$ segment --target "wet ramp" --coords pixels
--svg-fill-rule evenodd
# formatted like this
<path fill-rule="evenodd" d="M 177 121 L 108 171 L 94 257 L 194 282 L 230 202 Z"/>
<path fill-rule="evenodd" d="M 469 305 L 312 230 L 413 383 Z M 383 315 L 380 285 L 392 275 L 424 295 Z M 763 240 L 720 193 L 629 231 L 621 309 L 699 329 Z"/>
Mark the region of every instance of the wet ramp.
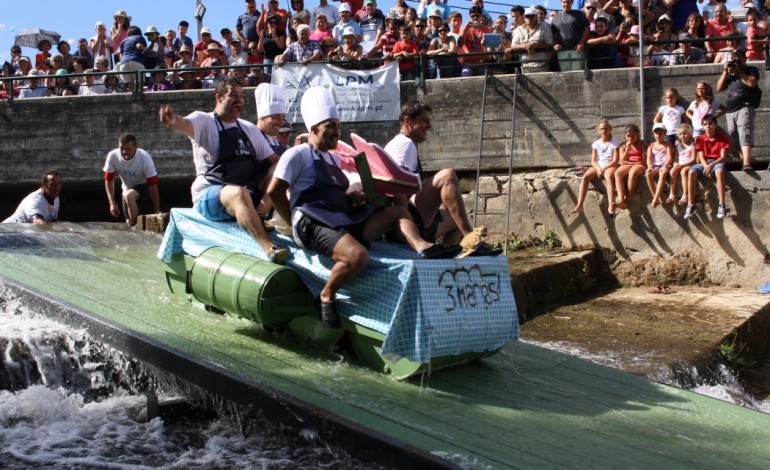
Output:
<path fill-rule="evenodd" d="M 511 343 L 493 357 L 409 382 L 400 382 L 361 367 L 333 352 L 314 350 L 281 335 L 271 335 L 253 323 L 209 313 L 170 294 L 165 287 L 163 264 L 155 258 L 160 237 L 101 227 L 80 227 L 76 244 L 70 231 L 27 232 L 24 237 L 37 239 L 37 244 L 0 245 L 1 298 L 6 302 L 22 302 L 74 325 L 87 327 L 93 335 L 133 355 L 232 400 L 259 408 L 265 416 L 299 429 L 311 428 L 357 455 L 399 467 L 458 466 L 468 468 L 765 468 L 770 460 L 770 416 L 677 389 L 653 384 L 643 379 L 561 354 L 521 343 Z"/>

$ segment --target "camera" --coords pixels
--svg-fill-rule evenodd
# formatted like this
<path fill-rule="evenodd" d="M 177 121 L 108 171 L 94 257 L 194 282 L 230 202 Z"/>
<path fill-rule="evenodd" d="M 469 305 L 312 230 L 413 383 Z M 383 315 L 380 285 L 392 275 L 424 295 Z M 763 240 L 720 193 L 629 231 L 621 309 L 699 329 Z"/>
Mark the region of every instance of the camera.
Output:
<path fill-rule="evenodd" d="M 736 62 L 733 60 L 731 60 L 727 62 L 727 66 L 730 68 L 734 67 L 736 66 Z"/>
<path fill-rule="evenodd" d="M 625 29 L 631 29 L 632 27 L 632 23 L 628 22 L 624 23 L 623 22 L 622 28 Z"/>

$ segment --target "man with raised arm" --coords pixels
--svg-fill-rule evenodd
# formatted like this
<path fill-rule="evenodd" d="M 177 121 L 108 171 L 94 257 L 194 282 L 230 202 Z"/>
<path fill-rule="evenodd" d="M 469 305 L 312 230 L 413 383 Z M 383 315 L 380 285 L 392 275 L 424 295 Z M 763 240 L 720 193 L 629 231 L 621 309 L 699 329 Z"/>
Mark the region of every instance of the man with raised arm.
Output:
<path fill-rule="evenodd" d="M 158 189 L 158 177 L 151 154 L 142 149 L 138 148 L 136 137 L 128 132 L 119 136 L 119 147 L 109 152 L 106 157 L 104 169 L 105 190 L 108 198 L 110 214 L 114 217 L 119 217 L 121 212 L 119 207 L 115 200 L 115 177 L 119 176 L 121 180 L 122 208 L 126 223 L 132 227 L 136 225 L 139 214 L 139 205 L 140 197 L 145 193 L 149 194 L 154 214 L 160 213 L 160 199 Z"/>
<path fill-rule="evenodd" d="M 243 89 L 238 79 L 232 77 L 220 81 L 215 88 L 215 107 L 213 112 L 207 113 L 195 111 L 184 117 L 178 116 L 170 105 L 162 106 L 159 111 L 160 121 L 170 129 L 191 138 L 193 146 L 193 155 L 196 168 L 196 178 L 192 186 L 194 208 L 208 220 L 216 221 L 235 220 L 262 248 L 271 262 L 283 264 L 289 255 L 288 250 L 274 246 L 267 235 L 257 210 L 268 207 L 267 201 L 262 201 L 265 184 L 272 167 L 278 159 L 254 124 L 240 118 L 244 104 Z"/>
<path fill-rule="evenodd" d="M 58 220 L 60 205 L 59 195 L 62 187 L 62 176 L 57 170 L 48 170 L 43 174 L 40 188 L 24 198 L 14 213 L 2 222 L 5 223 L 27 223 L 40 224 L 52 222 Z"/>
<path fill-rule="evenodd" d="M 336 292 L 366 269 L 369 259 L 367 244 L 396 228 L 402 239 L 424 259 L 451 258 L 460 252 L 460 247 L 434 244 L 420 238 L 418 230 L 404 206 L 381 207 L 365 204 L 365 196 L 360 190 L 348 193 L 349 181 L 340 168 L 340 158 L 332 151 L 336 149 L 340 134 L 340 123 L 332 90 L 313 86 L 304 93 L 301 104 L 301 113 L 309 134 L 308 143 L 293 147 L 282 155 L 268 189 L 268 193 L 278 214 L 292 226 L 293 237 L 298 245 L 332 258 L 334 262 L 328 280 L 321 291 L 318 301 L 322 321 L 330 327 L 339 328 L 341 324 L 335 305 Z"/>
<path fill-rule="evenodd" d="M 408 209 L 423 238 L 427 240 L 434 240 L 440 236 L 443 243 L 454 244 L 458 243 L 472 255 L 499 255 L 502 250 L 478 239 L 485 228 L 474 229 L 469 220 L 462 197 L 458 175 L 451 169 L 443 169 L 434 175 L 423 179 L 421 190 L 409 199 L 403 196 L 394 198 L 395 203 Z M 422 166 L 418 152 L 417 145 L 425 140 L 431 128 L 432 111 L 430 105 L 417 101 L 411 101 L 402 106 L 400 115 L 401 131 L 386 146 L 384 150 L 395 160 L 397 164 L 408 171 L 422 175 Z M 440 209 L 443 203 L 445 209 Z"/>

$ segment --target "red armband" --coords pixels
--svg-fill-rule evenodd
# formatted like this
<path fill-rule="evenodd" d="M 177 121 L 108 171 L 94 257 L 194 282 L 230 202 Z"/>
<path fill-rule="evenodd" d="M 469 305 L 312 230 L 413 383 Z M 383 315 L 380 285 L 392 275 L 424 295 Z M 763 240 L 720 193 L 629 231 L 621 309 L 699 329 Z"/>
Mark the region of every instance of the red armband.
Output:
<path fill-rule="evenodd" d="M 115 179 L 116 177 L 116 172 L 104 172 L 104 180 L 109 181 L 111 181 Z"/>
<path fill-rule="evenodd" d="M 147 186 L 153 186 L 158 184 L 158 176 L 156 175 L 146 179 L 146 182 Z"/>

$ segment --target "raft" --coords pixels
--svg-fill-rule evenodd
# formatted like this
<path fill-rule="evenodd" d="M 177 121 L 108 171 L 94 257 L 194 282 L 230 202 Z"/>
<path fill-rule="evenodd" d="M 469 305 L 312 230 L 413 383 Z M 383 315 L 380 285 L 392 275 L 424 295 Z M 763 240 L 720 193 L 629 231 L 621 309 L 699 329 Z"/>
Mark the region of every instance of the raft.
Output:
<path fill-rule="evenodd" d="M 400 379 L 489 356 L 519 337 L 518 315 L 505 256 L 420 261 L 407 246 L 385 242 L 372 242 L 370 250 L 370 263 L 366 271 L 338 292 L 336 304 L 344 326 L 333 330 L 321 322 L 314 301 L 328 278 L 333 261 L 329 258 L 296 246 L 291 238 L 276 232 L 268 234 L 275 245 L 291 251 L 285 267 L 268 262 L 262 248 L 234 222 L 215 222 L 207 220 L 192 209 L 172 209 L 158 257 L 165 263 L 167 284 L 171 292 L 214 309 L 259 323 L 268 328 L 284 327 L 296 337 L 323 349 L 349 342 L 360 364 Z"/>

